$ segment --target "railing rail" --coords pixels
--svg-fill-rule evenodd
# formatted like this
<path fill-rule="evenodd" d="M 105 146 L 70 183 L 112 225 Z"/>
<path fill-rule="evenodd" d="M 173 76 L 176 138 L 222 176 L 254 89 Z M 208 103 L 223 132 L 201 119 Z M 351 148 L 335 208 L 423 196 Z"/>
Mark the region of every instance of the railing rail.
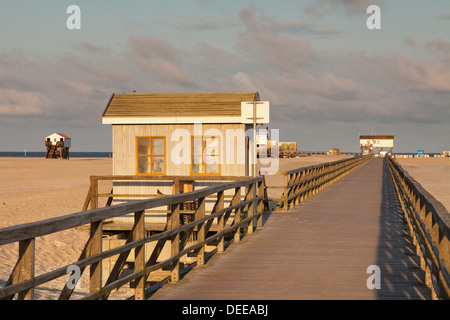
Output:
<path fill-rule="evenodd" d="M 278 172 L 277 175 L 282 175 L 284 178 L 284 184 L 280 186 L 271 186 L 267 185 L 265 189 L 283 189 L 282 197 L 276 199 L 267 198 L 267 201 L 277 201 L 274 211 L 287 211 L 323 189 L 342 177 L 356 167 L 371 159 L 373 155 L 366 155 L 322 164 L 285 171 Z M 264 170 L 260 173 L 264 174 Z"/>
<path fill-rule="evenodd" d="M 416 248 L 416 253 L 420 258 L 421 267 L 425 273 L 425 284 L 431 288 L 433 299 L 450 299 L 450 276 L 449 272 L 450 264 L 450 215 L 446 208 L 430 194 L 425 189 L 403 170 L 401 166 L 390 157 L 386 157 L 386 160 L 408 225 L 413 242 Z"/>
<path fill-rule="evenodd" d="M 170 281 L 177 282 L 180 278 L 180 258 L 188 253 L 193 253 L 196 257 L 195 265 L 205 264 L 205 249 L 207 244 L 216 246 L 217 252 L 223 252 L 225 248 L 225 235 L 231 233 L 232 241 L 239 242 L 243 235 L 252 233 L 257 228 L 262 227 L 262 215 L 264 208 L 263 198 L 265 185 L 263 176 L 247 179 L 229 182 L 195 191 L 152 199 L 142 200 L 76 213 L 66 216 L 0 229 L 0 245 L 19 242 L 19 257 L 4 288 L 0 288 L 0 299 L 13 299 L 17 293 L 19 299 L 34 299 L 34 291 L 35 287 L 66 275 L 69 266 L 76 266 L 83 272 L 86 267 L 90 267 L 89 285 L 90 293 L 83 299 L 107 299 L 111 291 L 134 280 L 135 284 L 135 299 L 145 299 L 146 280 L 151 272 L 166 267 L 170 268 Z M 35 277 L 35 238 L 90 224 L 90 236 L 78 260 L 71 264 Z M 104 220 L 134 213 L 134 224 L 124 245 L 102 252 L 103 224 Z M 145 210 L 161 206 L 170 206 L 170 212 L 164 232 L 148 236 L 145 232 Z M 199 202 L 194 221 L 180 226 L 180 208 L 183 202 L 195 200 Z M 105 283 L 102 278 L 101 266 L 102 260 L 119 255 Z M 134 263 L 134 270 L 130 275 L 119 277 L 132 248 L 135 252 Z M 205 198 L 216 194 L 216 201 L 211 214 L 205 215 Z M 163 261 L 157 261 L 166 242 L 170 243 L 171 256 Z M 74 291 L 66 283 L 60 294 L 59 299 L 69 299 Z M 235 191 L 228 208 L 224 206 L 224 193 L 229 190 Z M 145 256 L 145 244 L 155 242 L 155 246 L 149 257 Z M 187 247 L 188 239 L 195 230 L 197 235 L 195 243 Z M 208 237 L 208 232 L 214 220 L 217 224 L 217 231 Z M 245 197 L 241 199 L 242 188 L 246 188 Z M 89 200 L 97 201 L 92 193 Z"/>
<path fill-rule="evenodd" d="M 173 194 L 179 194 L 179 185 L 181 181 L 207 181 L 212 182 L 216 181 L 221 183 L 229 181 L 237 181 L 251 178 L 247 176 L 200 176 L 146 176 L 142 175 L 138 176 L 134 175 L 107 175 L 105 176 L 90 176 L 90 186 L 83 205 L 80 211 L 85 211 L 89 209 L 96 209 L 99 204 L 99 198 L 104 197 L 108 198 L 105 206 L 111 206 L 113 198 L 158 198 L 166 195 L 154 193 L 155 194 L 119 194 L 113 191 L 112 189 L 110 193 L 99 193 L 99 183 L 102 181 L 111 181 L 118 182 L 122 181 L 129 182 L 138 181 L 142 182 L 144 181 L 149 182 L 153 181 L 164 182 L 172 182 L 173 187 L 175 192 Z"/>

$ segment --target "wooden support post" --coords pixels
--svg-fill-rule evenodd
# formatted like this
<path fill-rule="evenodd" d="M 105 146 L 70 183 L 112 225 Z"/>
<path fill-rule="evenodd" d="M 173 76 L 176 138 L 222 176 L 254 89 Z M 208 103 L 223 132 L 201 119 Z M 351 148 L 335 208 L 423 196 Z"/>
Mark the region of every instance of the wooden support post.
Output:
<path fill-rule="evenodd" d="M 205 198 L 204 197 L 198 199 L 198 208 L 196 212 L 195 220 L 199 220 L 204 218 L 205 216 Z M 204 242 L 206 237 L 205 230 L 205 223 L 203 223 L 198 226 L 197 239 L 198 243 Z M 203 245 L 199 250 L 197 256 L 197 266 L 201 266 L 205 264 L 205 246 L 207 245 Z"/>
<path fill-rule="evenodd" d="M 248 198 L 247 200 L 253 200 L 255 197 L 255 183 L 254 185 L 253 183 L 249 185 L 248 192 L 247 194 Z M 248 217 L 250 217 L 254 216 L 254 210 L 256 207 L 255 203 L 256 202 L 252 201 L 249 206 L 248 209 Z M 252 234 L 254 230 L 254 219 L 251 219 L 248 224 L 247 232 L 248 234 Z"/>
<path fill-rule="evenodd" d="M 19 267 L 18 278 L 13 280 L 13 283 L 17 283 L 34 279 L 35 273 L 35 238 L 24 240 L 19 242 L 19 261 L 20 265 Z M 22 291 L 18 293 L 18 300 L 34 300 L 34 287 L 27 290 Z"/>
<path fill-rule="evenodd" d="M 232 200 L 231 205 L 235 205 L 239 204 L 241 199 L 240 200 L 241 192 L 241 187 L 237 187 L 236 189 L 235 187 L 235 194 Z M 235 209 L 234 223 L 237 224 L 241 221 L 241 207 Z M 234 234 L 234 242 L 236 242 L 236 243 L 240 242 L 240 227 L 237 227 Z"/>
<path fill-rule="evenodd" d="M 91 239 L 89 251 L 89 257 L 91 257 L 102 253 L 102 237 L 103 221 L 99 221 L 91 223 L 90 228 L 90 233 Z M 102 261 L 91 264 L 90 269 L 90 293 L 96 292 L 100 290 L 102 285 Z"/>
<path fill-rule="evenodd" d="M 97 209 L 98 207 L 98 180 L 96 179 L 92 179 L 91 177 L 91 192 L 92 190 L 90 205 L 91 203 L 91 210 L 93 209 Z"/>
<path fill-rule="evenodd" d="M 172 191 L 174 195 L 180 193 L 180 180 L 178 179 L 174 179 L 173 184 L 173 191 Z"/>
<path fill-rule="evenodd" d="M 259 182 L 258 181 L 257 196 L 260 197 L 261 197 L 257 205 L 257 212 L 260 213 L 264 212 L 264 198 L 265 196 L 264 191 L 265 181 L 263 177 L 263 181 Z M 262 214 L 258 216 L 257 221 L 257 228 L 262 228 L 262 220 L 263 216 Z"/>
<path fill-rule="evenodd" d="M 133 237 L 133 241 L 144 239 L 145 235 L 145 209 L 144 211 L 135 212 L 134 222 L 135 226 L 134 227 Z M 135 257 L 134 270 L 135 272 L 144 270 L 145 266 L 145 244 L 135 247 Z M 146 278 L 143 274 L 143 276 L 136 278 L 135 296 L 135 300 L 145 300 L 145 284 Z"/>
<path fill-rule="evenodd" d="M 287 212 L 289 208 L 288 200 L 288 196 L 289 190 L 288 186 L 289 182 L 288 176 L 287 172 L 284 176 L 284 200 L 283 198 L 284 204 L 284 211 Z"/>
<path fill-rule="evenodd" d="M 294 192 L 293 192 L 295 196 L 294 201 L 294 207 L 299 205 L 300 201 L 300 186 L 299 182 L 300 182 L 301 173 L 299 172 L 298 171 L 295 175 L 294 183 L 296 184 L 295 189 L 294 187 Z"/>
<path fill-rule="evenodd" d="M 221 191 L 217 193 L 216 211 L 220 211 L 220 210 L 224 209 L 224 193 L 225 192 Z M 217 218 L 218 224 L 218 233 L 222 232 L 224 230 L 225 226 L 225 213 L 223 213 Z M 224 252 L 224 236 L 221 236 L 219 240 L 217 248 L 218 253 L 220 253 Z"/>
<path fill-rule="evenodd" d="M 180 209 L 181 203 L 177 203 L 179 204 L 171 205 L 171 212 L 168 223 L 168 230 L 179 228 L 180 224 Z M 179 254 L 180 240 L 180 235 L 178 231 L 176 234 L 172 235 L 171 240 L 171 257 L 175 256 Z M 178 282 L 180 277 L 180 263 L 178 258 L 172 263 L 171 272 L 171 282 Z"/>
<path fill-rule="evenodd" d="M 90 230 L 91 241 L 89 251 L 89 257 L 102 253 L 102 233 L 103 221 L 98 221 L 91 223 Z M 101 261 L 94 263 L 90 266 L 90 294 L 100 290 L 102 285 L 102 263 Z M 91 205 L 91 210 L 98 208 L 98 180 L 91 178 L 91 189 L 92 195 L 90 203 Z"/>
<path fill-rule="evenodd" d="M 450 270 L 450 241 L 440 230 L 439 235 L 439 244 L 438 242 L 439 256 L 440 260 L 444 263 L 447 268 L 447 270 Z"/>

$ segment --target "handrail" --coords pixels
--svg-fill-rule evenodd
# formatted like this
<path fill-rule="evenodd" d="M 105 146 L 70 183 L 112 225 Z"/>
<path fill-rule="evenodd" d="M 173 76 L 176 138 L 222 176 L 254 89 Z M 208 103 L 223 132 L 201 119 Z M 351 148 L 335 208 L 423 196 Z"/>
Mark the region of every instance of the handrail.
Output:
<path fill-rule="evenodd" d="M 292 207 L 294 207 L 320 191 L 348 173 L 355 168 L 373 157 L 372 155 L 365 155 L 326 163 L 279 172 L 276 174 L 284 176 L 284 185 L 280 186 L 266 186 L 266 189 L 283 189 L 283 195 L 278 199 L 267 199 L 267 201 L 273 200 L 278 202 L 274 211 L 287 211 Z"/>
<path fill-rule="evenodd" d="M 196 265 L 205 264 L 205 246 L 214 242 L 217 252 L 223 252 L 225 248 L 225 235 L 231 233 L 233 242 L 239 242 L 243 235 L 252 233 L 258 228 L 262 227 L 262 216 L 264 209 L 264 176 L 229 182 L 195 191 L 152 199 L 142 200 L 80 212 L 61 217 L 0 229 L 0 245 L 19 242 L 19 257 L 5 287 L 0 288 L 0 299 L 11 299 L 18 293 L 18 299 L 34 299 L 34 287 L 66 275 L 69 266 L 77 266 L 82 273 L 86 267 L 90 266 L 90 293 L 84 299 L 107 299 L 111 291 L 135 279 L 135 299 L 144 299 L 146 280 L 151 272 L 168 266 L 171 270 L 170 281 L 177 282 L 180 277 L 180 258 L 190 252 L 196 254 Z M 90 236 L 78 260 L 71 264 L 38 276 L 34 275 L 35 238 L 81 226 L 90 223 Z M 124 245 L 102 252 L 101 248 L 103 220 L 125 215 L 134 213 L 134 224 Z M 161 206 L 170 206 L 170 212 L 164 232 L 149 236 L 145 235 L 145 210 Z M 197 200 L 199 205 L 195 213 L 195 221 L 180 226 L 180 207 L 184 202 Z M 100 271 L 102 260 L 119 254 L 119 256 L 105 284 Z M 135 251 L 135 268 L 133 274 L 118 278 L 132 249 Z M 211 214 L 205 214 L 205 198 L 214 194 L 218 196 Z M 170 242 L 171 254 L 169 258 L 161 262 L 157 260 L 166 242 Z M 60 293 L 60 299 L 69 299 L 74 291 L 66 284 Z M 224 207 L 224 193 L 228 190 L 234 190 L 234 195 L 229 206 Z M 144 245 L 151 242 L 157 242 L 149 258 L 145 256 Z M 198 234 L 196 243 L 186 247 L 187 240 L 194 231 Z M 217 222 L 217 232 L 211 236 L 206 237 L 214 220 Z M 241 188 L 246 188 L 245 198 L 241 199 Z"/>
<path fill-rule="evenodd" d="M 416 254 L 420 257 L 421 267 L 425 272 L 425 284 L 431 288 L 433 299 L 450 299 L 450 214 L 444 206 L 438 201 L 417 182 L 398 164 L 391 157 L 387 156 L 386 159 L 405 217 L 409 227 L 413 243 L 416 247 Z"/>
<path fill-rule="evenodd" d="M 119 194 L 111 192 L 106 194 L 98 194 L 99 181 L 112 181 L 116 182 L 121 181 L 167 181 L 172 182 L 174 187 L 181 181 L 218 181 L 222 183 L 226 181 L 235 181 L 249 179 L 249 176 L 213 176 L 209 175 L 187 176 L 162 176 L 156 175 L 152 176 L 144 175 L 106 175 L 102 176 L 90 176 L 90 186 L 83 205 L 80 211 L 87 211 L 90 205 L 91 209 L 96 209 L 98 206 L 98 197 L 108 197 L 107 206 L 111 205 L 113 197 L 123 197 L 127 198 L 131 197 L 152 198 L 157 198 L 167 195 L 149 194 Z"/>

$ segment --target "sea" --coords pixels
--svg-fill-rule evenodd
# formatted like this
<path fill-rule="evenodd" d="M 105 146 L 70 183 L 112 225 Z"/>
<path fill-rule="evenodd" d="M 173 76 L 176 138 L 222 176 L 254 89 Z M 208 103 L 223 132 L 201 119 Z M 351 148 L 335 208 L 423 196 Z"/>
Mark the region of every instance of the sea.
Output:
<path fill-rule="evenodd" d="M 46 151 L 40 152 L 33 152 L 17 151 L 9 152 L 11 151 L 1 152 L 0 150 L 0 157 L 46 157 Z M 69 156 L 75 158 L 105 158 L 112 157 L 112 152 L 70 152 Z M 407 155 L 416 156 L 418 153 L 404 153 L 398 152 L 393 155 Z M 434 157 L 435 155 L 439 155 L 439 153 L 425 153 L 430 157 Z"/>
<path fill-rule="evenodd" d="M 5 152 L 0 152 L 0 157 L 28 157 L 45 158 L 46 156 L 46 151 L 44 152 L 32 152 L 26 151 L 15 152 L 17 151 L 11 152 L 7 151 Z M 112 156 L 112 152 L 70 152 L 69 157 L 72 158 L 107 158 Z"/>

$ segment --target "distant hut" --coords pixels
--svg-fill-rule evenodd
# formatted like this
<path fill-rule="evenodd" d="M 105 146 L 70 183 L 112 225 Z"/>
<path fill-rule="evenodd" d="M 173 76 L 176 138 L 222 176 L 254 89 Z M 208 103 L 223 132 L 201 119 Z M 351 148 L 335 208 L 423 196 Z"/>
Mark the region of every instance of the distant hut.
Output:
<path fill-rule="evenodd" d="M 340 155 L 340 150 L 337 148 L 333 148 L 329 150 L 329 155 Z"/>
<path fill-rule="evenodd" d="M 45 138 L 45 146 L 47 150 L 46 155 L 46 159 L 69 159 L 69 149 L 71 146 L 71 138 L 66 135 L 58 133 L 53 133 Z"/>

